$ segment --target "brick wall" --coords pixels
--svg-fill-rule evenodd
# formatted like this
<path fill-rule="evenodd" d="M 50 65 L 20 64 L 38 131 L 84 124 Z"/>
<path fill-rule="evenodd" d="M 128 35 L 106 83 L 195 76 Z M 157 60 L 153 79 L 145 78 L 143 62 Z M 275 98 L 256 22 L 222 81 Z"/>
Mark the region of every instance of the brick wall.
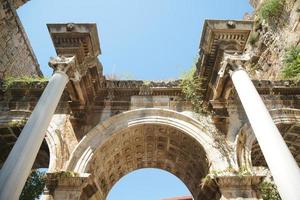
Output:
<path fill-rule="evenodd" d="M 41 76 L 42 74 L 40 70 L 35 56 L 22 25 L 14 7 L 18 7 L 27 1 L 16 0 L 12 1 L 8 0 L 0 0 L 0 80 L 5 77 L 14 76 Z"/>

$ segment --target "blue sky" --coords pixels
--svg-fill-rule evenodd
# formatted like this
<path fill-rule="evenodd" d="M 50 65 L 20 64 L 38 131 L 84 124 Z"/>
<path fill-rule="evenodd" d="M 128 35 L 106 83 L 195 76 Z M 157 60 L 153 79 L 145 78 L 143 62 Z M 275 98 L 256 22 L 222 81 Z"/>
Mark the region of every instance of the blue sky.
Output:
<path fill-rule="evenodd" d="M 43 72 L 45 76 L 50 76 L 52 71 L 47 65 L 50 56 L 55 56 L 55 52 L 46 27 L 46 23 L 65 22 L 93 22 L 97 23 L 102 53 L 99 57 L 104 67 L 104 74 L 117 74 L 123 78 L 130 78 L 148 80 L 158 80 L 178 78 L 181 73 L 192 65 L 197 56 L 199 44 L 203 23 L 205 19 L 242 19 L 244 12 L 251 12 L 251 8 L 248 3 L 248 0 L 111 0 L 107 1 L 103 0 L 51 0 L 47 1 L 35 0 L 31 0 L 18 10 L 21 20 L 24 25 Z"/>
<path fill-rule="evenodd" d="M 137 170 L 127 175 L 120 179 L 118 183 L 114 186 L 108 195 L 107 200 L 159 200 L 163 198 L 167 198 L 169 197 L 189 195 L 190 193 L 186 186 L 182 183 L 180 179 L 173 175 L 168 172 L 162 170 L 150 168 L 151 169 L 143 169 Z"/>
<path fill-rule="evenodd" d="M 182 72 L 191 67 L 197 56 L 204 19 L 242 19 L 245 12 L 251 12 L 252 8 L 248 5 L 248 0 L 50 0 L 46 1 L 38 0 L 31 0 L 18 10 L 19 15 L 27 33 L 42 70 L 45 76 L 51 76 L 52 71 L 47 64 L 50 56 L 55 56 L 55 52 L 46 27 L 46 23 L 71 22 L 93 22 L 97 23 L 102 53 L 99 57 L 104 67 L 104 74 L 116 74 L 121 77 L 148 80 L 161 80 L 178 78 Z M 108 200 L 158 200 L 165 197 L 189 194 L 189 192 L 182 182 L 174 176 L 161 170 L 145 169 L 131 173 L 120 180 L 113 188 L 109 195 Z"/>

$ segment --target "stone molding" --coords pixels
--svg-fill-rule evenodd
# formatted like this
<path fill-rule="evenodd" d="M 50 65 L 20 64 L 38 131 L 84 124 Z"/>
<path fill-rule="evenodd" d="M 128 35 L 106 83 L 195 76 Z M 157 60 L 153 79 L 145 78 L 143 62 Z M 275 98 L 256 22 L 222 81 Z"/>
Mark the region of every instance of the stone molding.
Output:
<path fill-rule="evenodd" d="M 166 81 L 151 81 L 148 83 L 144 83 L 144 81 L 138 80 L 102 80 L 101 83 L 101 88 L 116 89 L 126 88 L 127 89 L 139 89 L 146 86 L 152 88 L 179 88 L 180 82 L 182 80 Z"/>
<path fill-rule="evenodd" d="M 101 53 L 99 40 L 97 30 L 96 24 L 91 24 L 85 23 L 87 24 L 73 23 L 69 23 L 65 24 L 47 24 L 48 29 L 50 34 L 56 51 L 58 55 L 62 56 L 76 56 L 76 60 L 81 66 L 81 64 L 85 65 L 90 63 L 92 61 L 97 60 L 97 56 Z"/>
<path fill-rule="evenodd" d="M 63 170 L 69 158 L 70 154 L 77 144 L 78 143 L 73 129 L 70 120 L 70 116 L 65 114 L 55 114 L 52 118 L 52 119 L 48 127 L 45 139 L 49 148 L 50 157 L 49 162 L 48 172 L 53 172 L 61 170 Z"/>
<path fill-rule="evenodd" d="M 251 186 L 256 186 L 261 183 L 264 177 L 265 176 L 219 176 L 215 178 L 218 185 L 222 188 L 227 187 L 234 187 Z"/>
<path fill-rule="evenodd" d="M 264 176 L 220 176 L 215 179 L 215 180 L 222 194 L 221 200 L 228 200 L 241 199 L 258 200 L 262 200 L 262 199 L 259 193 L 258 188 L 259 184 L 263 181 Z"/>
<path fill-rule="evenodd" d="M 88 184 L 92 183 L 92 179 L 90 175 L 91 174 L 74 174 L 70 172 L 61 171 L 59 172 L 47 173 L 46 176 L 45 181 L 45 185 L 44 194 L 42 199 L 69 200 L 77 200 L 80 198 L 82 191 Z"/>

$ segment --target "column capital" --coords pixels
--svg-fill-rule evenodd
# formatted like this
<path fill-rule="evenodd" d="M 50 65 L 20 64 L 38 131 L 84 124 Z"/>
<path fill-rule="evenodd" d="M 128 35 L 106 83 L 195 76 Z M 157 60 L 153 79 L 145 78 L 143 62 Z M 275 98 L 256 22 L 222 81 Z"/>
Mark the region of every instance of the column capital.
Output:
<path fill-rule="evenodd" d="M 45 184 L 44 195 L 51 199 L 69 199 L 67 200 L 79 199 L 80 196 L 83 190 L 87 185 L 91 184 L 93 180 L 92 179 L 90 174 L 78 174 L 70 172 L 64 171 L 60 172 L 47 173 L 46 175 Z"/>
<path fill-rule="evenodd" d="M 259 184 L 263 181 L 264 177 L 265 176 L 257 176 L 253 175 L 255 176 L 220 176 L 215 178 L 215 180 L 222 194 L 222 196 L 221 200 L 231 200 L 243 198 L 251 199 L 255 200 L 257 199 L 261 199 L 258 189 Z"/>
<path fill-rule="evenodd" d="M 66 74 L 72 81 L 78 81 L 81 79 L 82 75 L 80 67 L 77 65 L 75 56 L 69 57 L 61 56 L 57 56 L 55 57 L 51 57 L 49 63 L 48 63 L 50 67 L 54 69 L 55 72 L 62 72 Z"/>
<path fill-rule="evenodd" d="M 216 181 L 220 188 L 221 187 L 231 187 L 248 186 L 252 186 L 260 184 L 265 176 L 255 176 L 257 175 L 251 176 L 232 176 L 228 175 L 230 176 L 220 176 L 216 177 Z"/>
<path fill-rule="evenodd" d="M 232 73 L 232 71 L 234 71 L 239 70 L 244 68 L 242 67 L 244 64 L 244 63 L 250 60 L 250 55 L 248 54 L 240 54 L 234 53 L 236 54 L 230 54 L 225 52 L 223 57 L 223 61 L 221 63 L 221 67 L 218 73 L 219 76 L 222 77 L 224 76 L 226 72 Z"/>

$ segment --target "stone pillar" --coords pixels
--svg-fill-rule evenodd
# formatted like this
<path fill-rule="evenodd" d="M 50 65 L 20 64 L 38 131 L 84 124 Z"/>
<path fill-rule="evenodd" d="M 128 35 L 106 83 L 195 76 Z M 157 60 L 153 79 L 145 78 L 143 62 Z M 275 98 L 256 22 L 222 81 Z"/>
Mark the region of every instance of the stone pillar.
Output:
<path fill-rule="evenodd" d="M 88 182 L 88 177 L 84 177 L 74 176 L 69 172 L 59 172 L 55 173 L 47 173 L 46 178 L 46 183 L 44 195 L 43 199 L 46 199 L 51 200 L 49 199 L 58 200 L 79 200 L 82 190 L 87 184 Z"/>
<path fill-rule="evenodd" d="M 56 69 L 55 71 L 32 113 L 27 123 L 24 127 L 17 141 L 9 155 L 1 170 L 0 177 L 0 199 L 18 200 L 20 194 L 33 165 L 35 159 L 46 133 L 46 131 L 51 120 L 64 89 L 69 80 L 70 70 L 74 70 L 75 64 L 75 57 L 66 58 L 64 57 L 58 57 L 55 59 L 51 60 L 50 64 Z"/>
<path fill-rule="evenodd" d="M 256 89 L 246 71 L 240 67 L 237 67 L 231 74 L 231 78 L 248 118 L 250 123 L 261 149 L 276 184 L 281 197 L 285 200 L 299 200 L 300 194 L 300 170 L 297 164 L 280 133 L 273 121 L 265 105 Z"/>
<path fill-rule="evenodd" d="M 216 182 L 219 187 L 222 196 L 221 196 L 220 200 L 236 200 L 240 199 L 255 200 L 262 200 L 262 199 L 258 190 L 258 185 L 262 182 L 263 178 L 262 176 L 240 176 L 242 177 L 236 176 L 222 176 L 215 178 Z"/>
<path fill-rule="evenodd" d="M 51 173 L 47 173 L 46 178 L 46 183 L 44 193 L 41 200 L 80 200 L 78 199 L 85 200 L 91 199 L 94 200 L 104 200 L 100 196 L 97 188 L 93 187 L 93 180 L 89 174 L 82 174 L 78 175 L 70 172 L 66 172 L 60 171 L 62 172 Z"/>

